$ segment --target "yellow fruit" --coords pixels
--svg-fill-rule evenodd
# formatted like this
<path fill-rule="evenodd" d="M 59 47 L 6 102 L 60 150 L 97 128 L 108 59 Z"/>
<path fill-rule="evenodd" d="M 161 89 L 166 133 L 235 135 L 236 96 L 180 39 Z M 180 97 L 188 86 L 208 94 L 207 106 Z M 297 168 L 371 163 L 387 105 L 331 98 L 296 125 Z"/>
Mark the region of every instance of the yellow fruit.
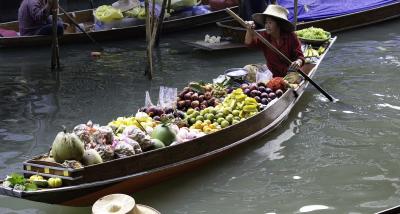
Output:
<path fill-rule="evenodd" d="M 44 180 L 44 178 L 42 176 L 38 175 L 33 175 L 31 176 L 30 176 L 29 180 L 31 181 L 40 180 Z"/>
<path fill-rule="evenodd" d="M 48 182 L 49 187 L 54 188 L 60 187 L 62 186 L 62 182 L 61 178 L 50 178 L 49 177 Z"/>

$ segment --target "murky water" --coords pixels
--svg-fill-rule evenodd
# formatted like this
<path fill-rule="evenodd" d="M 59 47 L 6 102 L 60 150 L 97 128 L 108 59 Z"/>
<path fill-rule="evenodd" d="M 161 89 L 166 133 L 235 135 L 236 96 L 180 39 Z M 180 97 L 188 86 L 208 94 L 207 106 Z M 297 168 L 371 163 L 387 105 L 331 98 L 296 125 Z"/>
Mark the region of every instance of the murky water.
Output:
<path fill-rule="evenodd" d="M 398 20 L 341 34 L 317 72 L 315 80 L 334 96 L 340 99 L 340 103 L 329 103 L 312 87 L 308 88 L 296 107 L 282 125 L 264 138 L 218 161 L 135 194 L 135 199 L 140 203 L 152 206 L 164 213 L 237 213 L 372 213 L 400 204 L 400 91 L 398 87 L 400 67 L 400 24 Z M 140 41 L 123 41 L 112 43 L 103 43 L 107 50 L 99 60 L 92 60 L 89 55 L 92 45 L 65 46 L 61 48 L 62 71 L 57 75 L 50 72 L 50 48 L 1 50 L 0 58 L 0 177 L 21 169 L 21 161 L 33 155 L 46 152 L 62 124 L 68 127 L 91 120 L 104 125 L 118 116 L 132 114 L 144 103 L 145 91 L 149 90 L 154 102 L 158 94 L 158 88 L 162 85 L 181 88 L 191 80 L 209 81 L 228 68 L 237 67 L 264 60 L 261 53 L 247 50 L 228 51 L 216 53 L 195 51 L 183 45 L 180 40 L 201 38 L 208 29 L 180 34 L 169 35 L 163 38 L 158 57 L 154 80 L 150 82 L 143 75 L 144 53 L 145 45 Z M 37 203 L 0 196 L 0 213 L 90 213 L 90 208 L 73 208 Z"/>

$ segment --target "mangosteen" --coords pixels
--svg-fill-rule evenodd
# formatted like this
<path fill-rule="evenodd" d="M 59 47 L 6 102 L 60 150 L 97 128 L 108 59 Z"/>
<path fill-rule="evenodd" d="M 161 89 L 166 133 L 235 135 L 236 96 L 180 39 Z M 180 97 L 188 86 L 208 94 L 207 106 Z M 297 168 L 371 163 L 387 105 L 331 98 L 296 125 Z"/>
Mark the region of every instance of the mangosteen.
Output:
<path fill-rule="evenodd" d="M 268 98 L 268 93 L 264 92 L 262 93 L 261 93 L 260 97 L 263 98 Z"/>
<path fill-rule="evenodd" d="M 208 105 L 208 104 L 207 100 L 202 100 L 204 101 L 199 104 L 202 105 L 203 105 L 207 107 Z"/>
<path fill-rule="evenodd" d="M 279 89 L 275 91 L 275 94 L 278 96 L 276 97 L 281 97 L 283 95 L 283 91 L 280 89 Z"/>
<path fill-rule="evenodd" d="M 241 84 L 242 91 L 243 90 L 249 87 L 250 86 L 246 83 L 245 83 Z"/>
<path fill-rule="evenodd" d="M 174 109 L 170 107 L 166 107 L 168 108 L 164 108 L 166 109 L 164 110 L 166 114 L 169 114 L 174 112 Z"/>
<path fill-rule="evenodd" d="M 231 87 L 230 87 L 226 89 L 227 94 L 229 94 L 233 92 L 233 88 Z"/>
<path fill-rule="evenodd" d="M 182 109 L 185 105 L 185 101 L 183 100 L 179 101 L 178 101 L 177 105 L 178 109 Z"/>
<path fill-rule="evenodd" d="M 213 96 L 212 98 L 208 100 L 208 106 L 214 106 L 215 102 L 215 98 Z"/>
<path fill-rule="evenodd" d="M 243 92 L 248 96 L 250 96 L 250 94 L 251 90 L 248 88 L 246 88 L 246 90 L 245 88 Z"/>
<path fill-rule="evenodd" d="M 275 99 L 276 98 L 276 94 L 272 92 L 268 94 L 268 95 L 270 99 Z"/>
<path fill-rule="evenodd" d="M 193 109 L 196 111 L 200 111 L 200 107 L 197 107 Z"/>
<path fill-rule="evenodd" d="M 191 100 L 185 100 L 185 107 L 189 108 L 191 105 Z"/>
<path fill-rule="evenodd" d="M 204 95 L 199 95 L 198 100 L 200 103 L 204 101 Z"/>
<path fill-rule="evenodd" d="M 271 102 L 273 100 L 271 98 L 267 98 L 268 102 Z"/>
<path fill-rule="evenodd" d="M 257 84 L 255 83 L 251 83 L 249 86 L 249 88 L 251 91 L 256 90 L 258 90 Z"/>
<path fill-rule="evenodd" d="M 261 102 L 261 98 L 259 96 L 255 96 L 254 98 L 259 104 Z"/>
<path fill-rule="evenodd" d="M 205 105 L 200 105 L 200 110 L 202 110 L 206 108 L 208 107 Z"/>
<path fill-rule="evenodd" d="M 201 103 L 197 100 L 195 100 L 191 102 L 191 107 L 194 108 L 198 107 L 200 104 Z"/>
<path fill-rule="evenodd" d="M 211 99 L 212 97 L 212 96 L 211 92 L 206 92 L 204 95 L 204 99 L 207 100 Z"/>
<path fill-rule="evenodd" d="M 268 103 L 268 98 L 262 98 L 261 101 L 262 104 L 267 105 Z"/>
<path fill-rule="evenodd" d="M 198 100 L 199 96 L 198 93 L 194 93 L 191 97 L 191 99 L 192 101 L 197 100 Z"/>
<path fill-rule="evenodd" d="M 265 90 L 265 92 L 269 94 L 269 93 L 273 92 L 272 89 L 267 87 Z"/>
<path fill-rule="evenodd" d="M 266 87 L 262 86 L 259 86 L 258 89 L 261 93 L 264 92 L 265 92 Z"/>
<path fill-rule="evenodd" d="M 261 92 L 258 90 L 257 89 L 255 93 L 257 94 L 255 95 L 260 97 L 261 96 Z"/>
<path fill-rule="evenodd" d="M 160 121 L 161 120 L 160 116 L 154 116 L 153 119 L 157 121 Z"/>
<path fill-rule="evenodd" d="M 188 92 L 184 95 L 184 99 L 187 100 L 191 100 L 191 99 L 193 92 Z"/>
<path fill-rule="evenodd" d="M 253 90 L 250 92 L 250 96 L 253 97 L 257 96 L 257 95 L 259 91 L 257 90 Z"/>

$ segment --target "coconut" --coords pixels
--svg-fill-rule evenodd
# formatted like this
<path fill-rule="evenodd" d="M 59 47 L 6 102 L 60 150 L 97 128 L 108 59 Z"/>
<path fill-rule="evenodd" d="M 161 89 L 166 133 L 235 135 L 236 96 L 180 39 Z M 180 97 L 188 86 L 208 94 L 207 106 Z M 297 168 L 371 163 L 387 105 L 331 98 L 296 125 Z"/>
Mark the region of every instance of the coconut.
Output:
<path fill-rule="evenodd" d="M 90 149 L 85 151 L 82 159 L 82 163 L 86 166 L 102 163 L 103 161 L 101 157 L 98 152 L 94 149 Z"/>
<path fill-rule="evenodd" d="M 82 159 L 84 152 L 84 145 L 83 143 L 77 135 L 73 133 L 67 133 L 65 129 L 63 132 L 59 132 L 53 142 L 52 146 L 52 150 L 51 152 L 53 157 L 55 161 L 59 163 L 63 163 L 66 160 L 74 160 L 79 161 Z"/>
<path fill-rule="evenodd" d="M 151 135 L 152 138 L 157 139 L 161 141 L 167 146 L 171 144 L 176 139 L 176 135 L 174 131 L 168 126 L 163 124 L 159 125 L 153 130 L 153 131 Z"/>

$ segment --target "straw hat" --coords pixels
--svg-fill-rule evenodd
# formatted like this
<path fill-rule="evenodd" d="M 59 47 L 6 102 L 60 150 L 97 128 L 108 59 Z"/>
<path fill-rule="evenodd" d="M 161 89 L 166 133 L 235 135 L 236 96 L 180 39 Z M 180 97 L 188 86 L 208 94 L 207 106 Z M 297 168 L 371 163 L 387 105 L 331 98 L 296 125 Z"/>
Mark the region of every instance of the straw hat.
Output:
<path fill-rule="evenodd" d="M 268 15 L 269 16 L 273 17 L 280 21 L 281 26 L 280 27 L 285 30 L 289 32 L 290 32 L 294 31 L 294 27 L 292 23 L 289 21 L 287 17 L 289 13 L 289 11 L 285 8 L 279 5 L 270 4 L 263 13 L 256 13 L 252 16 L 254 20 L 254 21 L 263 26 L 265 25 L 265 19 Z"/>
<path fill-rule="evenodd" d="M 128 195 L 122 194 L 112 194 L 103 197 L 99 199 L 93 204 L 92 209 L 92 214 L 161 214 L 153 208 L 144 205 L 136 204 L 134 198 Z"/>
<path fill-rule="evenodd" d="M 120 12 L 125 12 L 139 6 L 139 4 L 138 0 L 118 0 L 118 1 L 113 3 L 112 6 L 113 7 L 122 11 Z"/>

